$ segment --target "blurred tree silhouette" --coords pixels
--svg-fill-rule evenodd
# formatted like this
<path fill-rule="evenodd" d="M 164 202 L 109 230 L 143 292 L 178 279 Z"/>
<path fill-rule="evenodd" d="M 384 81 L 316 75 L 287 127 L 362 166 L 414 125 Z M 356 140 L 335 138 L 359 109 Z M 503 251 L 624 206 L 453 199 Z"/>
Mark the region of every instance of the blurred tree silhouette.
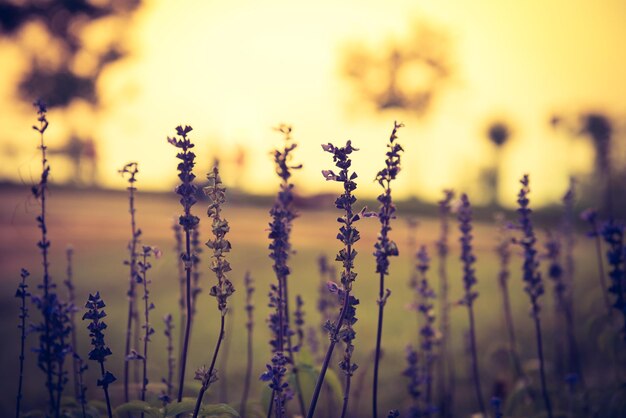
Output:
<path fill-rule="evenodd" d="M 404 40 L 391 42 L 383 48 L 375 48 L 359 43 L 348 45 L 343 59 L 342 72 L 351 83 L 360 97 L 374 106 L 377 111 L 383 111 L 387 109 L 404 109 L 419 117 L 424 117 L 431 109 L 441 90 L 451 78 L 452 68 L 449 57 L 449 42 L 445 33 L 423 19 L 413 24 L 411 34 Z"/>
<path fill-rule="evenodd" d="M 599 178 L 603 189 L 604 201 L 604 209 L 610 215 L 612 211 L 612 164 L 610 159 L 612 144 L 613 128 L 613 124 L 609 117 L 603 114 L 590 112 L 591 113 L 584 113 L 580 115 L 580 123 L 579 134 L 590 137 L 596 151 L 595 164 L 595 171 Z"/>
<path fill-rule="evenodd" d="M 561 127 L 573 136 L 583 136 L 589 138 L 595 150 L 594 172 L 598 185 L 592 189 L 600 194 L 605 215 L 611 215 L 614 208 L 614 195 L 623 195 L 614 190 L 617 187 L 624 188 L 618 180 L 626 175 L 625 171 L 615 166 L 612 156 L 614 150 L 615 124 L 614 120 L 608 115 L 598 111 L 583 111 L 573 116 L 566 116 L 556 115 L 551 118 L 550 123 L 555 128 Z"/>
<path fill-rule="evenodd" d="M 499 176 L 503 162 L 502 159 L 502 149 L 512 135 L 513 134 L 513 130 L 508 122 L 500 119 L 495 119 L 487 124 L 486 134 L 487 138 L 495 147 L 494 159 L 490 168 L 485 172 L 483 180 L 491 194 L 491 204 L 497 204 L 498 202 Z"/>
<path fill-rule="evenodd" d="M 0 35 L 12 37 L 17 37 L 23 27 L 32 22 L 40 23 L 59 49 L 58 54 L 63 58 L 53 64 L 39 58 L 35 51 L 26 51 L 31 61 L 31 65 L 22 78 L 18 87 L 20 96 L 29 101 L 36 97 L 43 97 L 49 106 L 66 106 L 75 98 L 82 98 L 95 105 L 97 101 L 95 82 L 105 66 L 123 56 L 124 52 L 121 44 L 120 33 L 106 34 L 111 37 L 108 49 L 100 52 L 98 56 L 92 57 L 96 62 L 91 71 L 78 73 L 73 64 L 76 58 L 84 49 L 80 34 L 80 30 L 93 21 L 112 17 L 125 18 L 140 5 L 140 0 L 66 0 L 62 1 L 48 0 L 4 0 L 0 5 Z"/>

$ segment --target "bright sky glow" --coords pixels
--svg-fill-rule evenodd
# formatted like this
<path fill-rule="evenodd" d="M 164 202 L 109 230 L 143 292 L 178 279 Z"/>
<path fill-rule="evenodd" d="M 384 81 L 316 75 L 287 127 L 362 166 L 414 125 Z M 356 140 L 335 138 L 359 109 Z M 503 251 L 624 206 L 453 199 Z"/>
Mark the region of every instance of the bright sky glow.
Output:
<path fill-rule="evenodd" d="M 191 124 L 199 158 L 199 173 L 205 172 L 216 153 L 226 160 L 234 158 L 237 146 L 247 147 L 250 163 L 242 179 L 246 191 L 271 193 L 277 185 L 268 152 L 282 139 L 270 128 L 282 122 L 291 123 L 300 148 L 295 157 L 306 166 L 294 179 L 301 191 L 335 190 L 323 181 L 320 171 L 331 166 L 330 156 L 321 151 L 320 142 L 352 140 L 361 151 L 355 154 L 355 166 L 360 175 L 362 192 L 371 196 L 379 191 L 371 180 L 385 158 L 382 153 L 395 118 L 407 124 L 399 139 L 407 151 L 397 191 L 403 196 L 416 195 L 434 201 L 444 186 L 478 193 L 478 169 L 490 166 L 494 151 L 484 136 L 485 122 L 497 115 L 512 120 L 516 134 L 503 151 L 500 197 L 513 204 L 518 178 L 525 172 L 531 172 L 535 200 L 556 201 L 565 190 L 569 171 L 590 172 L 594 151 L 587 141 L 575 140 L 551 130 L 546 122 L 554 112 L 573 113 L 588 109 L 604 110 L 623 118 L 626 113 L 626 1 L 492 1 L 326 1 L 304 2 L 281 0 L 216 2 L 199 0 L 178 2 L 153 0 L 145 3 L 129 27 L 128 57 L 110 66 L 97 84 L 103 107 L 99 112 L 76 100 L 65 113 L 51 111 L 50 145 L 61 144 L 71 132 L 96 139 L 101 157 L 99 168 L 102 183 L 109 187 L 125 187 L 115 171 L 131 159 L 140 162 L 140 188 L 170 189 L 175 182 L 175 150 L 165 140 L 177 124 Z M 411 25 L 424 19 L 449 33 L 455 76 L 426 120 L 405 113 L 374 114 L 369 106 L 360 104 L 341 72 L 341 54 L 347 46 L 359 40 L 371 48 L 382 48 L 393 39 L 403 40 L 412 32 Z M 54 61 L 54 45 L 40 46 L 46 42 L 36 24 L 24 29 L 18 45 L 0 39 L 0 62 L 6 63 L 0 77 L 0 176 L 28 180 L 37 172 L 36 136 L 30 127 L 35 116 L 28 106 L 17 102 L 14 84 L 27 64 L 26 48 L 37 48 Z M 104 47 L 100 34 L 117 29 L 112 22 L 99 22 L 84 29 L 82 38 L 94 52 Z M 74 64 L 88 73 L 93 61 L 87 53 Z M 62 181 L 67 171 L 53 160 L 53 176 Z M 224 180 L 237 176 L 225 165 Z"/>

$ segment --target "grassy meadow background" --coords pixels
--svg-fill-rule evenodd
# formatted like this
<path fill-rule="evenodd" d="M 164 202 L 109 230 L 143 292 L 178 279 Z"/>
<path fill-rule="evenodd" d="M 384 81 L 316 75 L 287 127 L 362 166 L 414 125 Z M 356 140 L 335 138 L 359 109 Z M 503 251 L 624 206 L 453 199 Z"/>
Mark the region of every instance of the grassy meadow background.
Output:
<path fill-rule="evenodd" d="M 122 264 L 127 254 L 129 223 L 126 193 L 119 191 L 76 190 L 52 187 L 50 192 L 49 231 L 52 242 L 52 277 L 59 286 L 65 276 L 65 247 L 71 244 L 75 250 L 74 271 L 78 302 L 86 300 L 88 292 L 99 290 L 107 304 L 108 322 L 107 337 L 114 355 L 106 361 L 114 374 L 121 375 L 123 360 L 123 342 L 127 308 L 127 267 Z M 228 258 L 234 268 L 230 275 L 237 289 L 230 305 L 227 349 L 222 353 L 226 358 L 227 375 L 210 389 L 209 402 L 221 398 L 238 405 L 245 371 L 245 323 L 243 273 L 249 269 L 255 281 L 254 377 L 258 377 L 270 359 L 268 330 L 264 320 L 269 312 L 266 297 L 270 282 L 275 281 L 267 248 L 268 206 L 247 204 L 239 199 L 239 204 L 228 204 L 224 212 L 231 225 L 230 239 L 234 248 Z M 417 342 L 418 328 L 415 312 L 408 309 L 414 295 L 407 285 L 413 262 L 407 249 L 408 231 L 404 217 L 410 215 L 419 221 L 416 237 L 417 243 L 427 245 L 433 259 L 439 226 L 434 206 L 415 215 L 400 211 L 399 218 L 393 222 L 392 238 L 400 245 L 401 256 L 392 260 L 391 272 L 386 284 L 393 291 L 385 313 L 380 404 L 385 409 L 406 407 L 408 399 L 405 391 L 406 379 L 400 375 L 405 367 L 405 345 Z M 18 303 L 13 296 L 21 267 L 30 268 L 32 287 L 41 273 L 34 218 L 37 208 L 27 189 L 12 186 L 1 189 L 0 246 L 2 273 L 2 309 L 0 366 L 6 376 L 16 376 L 19 335 L 16 328 Z M 171 223 L 180 206 L 174 194 L 144 193 L 139 189 L 136 205 L 138 226 L 143 230 L 142 243 L 159 246 L 164 253 L 149 272 L 152 282 L 151 296 L 157 308 L 150 314 L 157 332 L 150 346 L 150 390 L 153 395 L 160 391 L 159 380 L 165 373 L 166 356 L 161 318 L 168 313 L 178 316 L 178 280 Z M 509 383 L 511 370 L 507 355 L 497 274 L 497 259 L 493 251 L 498 231 L 490 222 L 478 221 L 475 236 L 479 298 L 475 306 L 478 320 L 478 343 L 485 396 L 490 396 L 498 382 Z M 302 208 L 293 228 L 293 272 L 290 278 L 291 295 L 301 294 L 305 300 L 306 327 L 321 328 L 316 306 L 319 282 L 317 259 L 322 253 L 332 257 L 339 247 L 336 236 L 338 210 Z M 355 382 L 363 380 L 361 396 L 351 400 L 351 416 L 368 415 L 370 408 L 372 362 L 371 355 L 375 343 L 378 281 L 372 254 L 378 226 L 377 219 L 367 219 L 357 223 L 363 238 L 358 244 L 356 295 L 359 299 L 355 360 L 361 366 L 355 375 Z M 586 238 L 579 236 L 576 247 L 577 335 L 581 343 L 588 384 L 601 383 L 605 367 L 595 368 L 596 362 L 602 364 L 595 337 L 588 329 L 589 320 L 602 313 L 603 306 L 598 289 L 593 248 Z M 202 254 L 202 274 L 197 319 L 194 326 L 188 367 L 190 371 L 208 362 L 218 330 L 219 320 L 214 300 L 206 293 L 214 279 L 208 270 L 206 254 Z M 535 349 L 528 303 L 519 272 L 521 256 L 513 257 L 510 290 L 522 356 L 529 371 L 534 370 Z M 464 336 L 468 326 L 466 310 L 462 307 L 452 309 L 453 346 L 457 373 L 457 410 L 462 417 L 474 407 L 472 392 L 463 388 L 470 387 L 469 358 L 464 348 Z M 462 286 L 457 225 L 454 218 L 451 223 L 449 270 L 452 300 L 461 299 Z M 27 386 L 25 404 L 35 406 L 45 399 L 41 375 L 31 354 L 27 361 Z M 551 290 L 542 300 L 548 362 L 553 363 Z M 16 383 L 13 379 L 2 379 L 0 409 L 7 414 L 13 407 Z M 88 349 L 87 325 L 79 321 L 79 347 L 84 356 Z M 200 217 L 203 242 L 208 236 L 208 224 L 202 211 L 207 202 L 199 202 L 194 208 Z M 88 397 L 101 396 L 95 385 L 94 365 L 90 365 Z M 265 384 L 255 379 L 252 386 L 252 399 L 260 401 Z M 438 288 L 436 269 L 437 263 L 433 260 L 429 276 L 434 288 Z M 114 399 L 120 400 L 122 384 L 118 382 L 111 387 Z M 322 398 L 321 415 L 328 399 Z M 546 289 L 552 287 L 546 278 Z M 36 340 L 29 338 L 32 347 Z"/>

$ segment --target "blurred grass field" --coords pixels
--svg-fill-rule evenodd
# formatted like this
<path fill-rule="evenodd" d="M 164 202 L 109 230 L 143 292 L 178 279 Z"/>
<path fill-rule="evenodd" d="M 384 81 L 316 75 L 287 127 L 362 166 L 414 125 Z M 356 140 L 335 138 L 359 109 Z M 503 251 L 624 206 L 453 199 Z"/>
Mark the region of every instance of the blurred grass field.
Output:
<path fill-rule="evenodd" d="M 57 189 L 53 187 L 50 194 L 48 223 L 51 242 L 51 276 L 59 287 L 59 293 L 65 296 L 65 247 L 71 244 L 75 250 L 74 277 L 81 317 L 87 294 L 99 290 L 107 305 L 107 338 L 113 352 L 107 365 L 119 379 L 122 375 L 125 318 L 127 307 L 127 267 L 123 265 L 130 230 L 126 193 L 116 192 Z M 215 401 L 226 396 L 229 402 L 238 408 L 245 371 L 245 322 L 243 278 L 245 271 L 250 271 L 255 281 L 254 369 L 251 400 L 260 400 L 265 384 L 257 380 L 270 358 L 266 323 L 268 288 L 274 277 L 267 249 L 268 206 L 228 205 L 224 212 L 231 225 L 230 239 L 233 249 L 228 258 L 233 268 L 230 276 L 237 290 L 232 299 L 227 328 L 229 338 L 226 367 L 219 370 L 220 380 L 205 399 Z M 21 266 L 31 271 L 30 289 L 34 290 L 41 277 L 41 260 L 36 244 L 40 236 L 34 222 L 39 209 L 27 188 L 2 188 L 0 192 L 0 336 L 0 367 L 5 378 L 0 380 L 0 417 L 14 409 L 18 370 L 19 333 L 17 328 L 18 302 L 14 297 Z M 152 283 L 151 297 L 157 308 L 151 312 L 151 321 L 157 332 L 150 346 L 149 363 L 150 390 L 157 395 L 167 369 L 162 317 L 168 313 L 174 314 L 178 334 L 178 281 L 172 224 L 180 209 L 175 195 L 139 193 L 136 202 L 138 224 L 143 232 L 141 239 L 143 244 L 159 246 L 165 254 L 148 273 Z M 391 273 L 385 284 L 393 292 L 385 311 L 380 401 L 381 410 L 407 408 L 406 379 L 400 375 L 405 367 L 404 356 L 406 344 L 417 342 L 418 327 L 415 313 L 407 309 L 413 298 L 408 281 L 413 262 L 406 250 L 408 237 L 404 212 L 393 224 L 392 238 L 399 244 L 401 256 L 392 260 Z M 493 252 L 497 229 L 491 225 L 477 223 L 475 231 L 479 299 L 476 304 L 480 360 L 485 395 L 490 395 L 496 382 L 508 382 L 510 366 L 502 351 L 506 340 L 502 328 L 501 300 L 497 283 L 497 259 Z M 326 253 L 332 260 L 340 245 L 336 238 L 338 212 L 331 209 L 322 211 L 302 210 L 294 225 L 292 242 L 296 252 L 291 259 L 290 294 L 292 307 L 297 293 L 305 300 L 306 326 L 321 327 L 316 305 L 320 281 L 316 258 Z M 357 250 L 355 294 L 359 299 L 355 358 L 360 367 L 354 376 L 356 391 L 361 384 L 363 393 L 351 400 L 352 416 L 369 415 L 371 406 L 371 354 L 375 343 L 378 283 L 372 253 L 378 226 L 376 219 L 366 219 L 356 224 L 362 235 Z M 590 384 L 602 376 L 595 372 L 597 363 L 595 342 L 587 338 L 585 323 L 604 310 L 597 285 L 595 257 L 591 243 L 581 235 L 576 246 L 576 280 L 577 331 Z M 201 293 L 191 343 L 188 374 L 210 360 L 220 320 L 215 301 L 207 295 L 214 278 L 207 269 L 208 255 L 206 251 L 201 256 Z M 453 342 L 457 375 L 457 411 L 472 411 L 474 407 L 473 392 L 469 388 L 468 360 L 464 350 L 464 334 L 467 327 L 467 314 L 464 308 L 455 307 L 452 312 Z M 516 255 L 512 261 L 510 290 L 522 357 L 532 366 L 534 347 L 527 297 L 522 288 L 519 272 L 522 260 Z M 417 243 L 427 245 L 433 260 L 429 277 L 434 288 L 438 289 L 434 244 L 438 234 L 438 224 L 434 207 L 431 216 L 418 217 Z M 36 367 L 34 354 L 28 354 L 26 368 L 25 404 L 33 408 L 44 400 L 43 374 Z M 458 258 L 458 233 L 454 219 L 451 224 L 449 273 L 452 300 L 460 299 L 462 286 Z M 547 358 L 553 360 L 551 284 L 546 283 L 547 293 L 542 299 Z M 85 358 L 89 349 L 86 324 L 78 320 L 79 352 Z M 201 236 L 203 243 L 209 236 L 209 226 L 204 215 L 206 205 L 199 201 L 194 212 L 201 217 Z M 90 365 L 88 398 L 101 397 L 95 383 L 95 366 Z M 112 386 L 115 402 L 119 402 L 123 384 L 121 380 Z M 32 334 L 27 343 L 30 348 L 37 342 Z M 322 395 L 321 404 L 329 402 Z"/>

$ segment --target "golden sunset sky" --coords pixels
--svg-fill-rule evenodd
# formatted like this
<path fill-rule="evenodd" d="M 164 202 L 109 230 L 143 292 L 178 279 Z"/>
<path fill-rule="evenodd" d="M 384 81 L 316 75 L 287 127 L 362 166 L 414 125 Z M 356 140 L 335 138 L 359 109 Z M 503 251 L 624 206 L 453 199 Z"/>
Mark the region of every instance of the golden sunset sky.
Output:
<path fill-rule="evenodd" d="M 293 124 L 295 139 L 300 145 L 295 158 L 305 166 L 293 179 L 302 193 L 336 190 L 336 185 L 325 183 L 319 171 L 333 165 L 319 145 L 329 141 L 339 144 L 350 138 L 360 150 L 354 157 L 361 193 L 373 196 L 379 192 L 372 179 L 383 163 L 385 145 L 395 119 L 406 123 L 398 139 L 405 149 L 404 169 L 397 184 L 398 197 L 415 195 L 432 201 L 440 197 L 441 188 L 450 187 L 476 194 L 474 201 L 480 201 L 479 173 L 492 164 L 494 149 L 485 137 L 485 124 L 494 117 L 512 121 L 515 134 L 502 152 L 500 199 L 513 205 L 519 177 L 529 171 L 536 201 L 547 203 L 557 201 L 566 189 L 569 173 L 590 173 L 594 152 L 589 142 L 550 128 L 548 121 L 553 113 L 573 115 L 588 110 L 599 110 L 626 120 L 626 0 L 558 0 L 388 1 L 320 1 L 269 0 L 257 1 L 147 0 L 130 21 L 121 26 L 113 20 L 92 22 L 81 29 L 81 38 L 92 53 L 104 50 L 110 31 L 123 31 L 129 55 L 108 67 L 97 83 L 101 109 L 76 99 L 66 111 L 50 110 L 48 139 L 51 148 L 64 142 L 71 133 L 96 139 L 101 159 L 98 168 L 102 185 L 119 189 L 125 184 L 115 171 L 131 159 L 140 162 L 139 188 L 169 190 L 175 183 L 175 149 L 165 141 L 179 123 L 193 126 L 192 138 L 197 142 L 198 177 L 203 177 L 214 155 L 232 161 L 239 145 L 248 150 L 250 166 L 242 176 L 243 187 L 250 192 L 270 193 L 278 187 L 268 152 L 282 140 L 271 128 L 281 122 Z M 446 33 L 454 74 L 426 118 L 391 110 L 379 113 L 361 99 L 342 73 L 344 53 L 359 42 L 374 52 L 409 38 L 424 21 Z M 52 62 L 61 58 L 35 22 L 22 29 L 17 39 L 0 39 L 0 106 L 0 178 L 31 182 L 39 170 L 36 133 L 30 129 L 35 117 L 30 104 L 17 100 L 16 84 L 34 51 Z M 52 180 L 63 181 L 68 177 L 67 162 L 52 158 Z M 72 63 L 80 71 L 88 72 L 93 62 L 88 52 Z M 227 163 L 223 174 L 227 183 L 237 176 Z"/>

